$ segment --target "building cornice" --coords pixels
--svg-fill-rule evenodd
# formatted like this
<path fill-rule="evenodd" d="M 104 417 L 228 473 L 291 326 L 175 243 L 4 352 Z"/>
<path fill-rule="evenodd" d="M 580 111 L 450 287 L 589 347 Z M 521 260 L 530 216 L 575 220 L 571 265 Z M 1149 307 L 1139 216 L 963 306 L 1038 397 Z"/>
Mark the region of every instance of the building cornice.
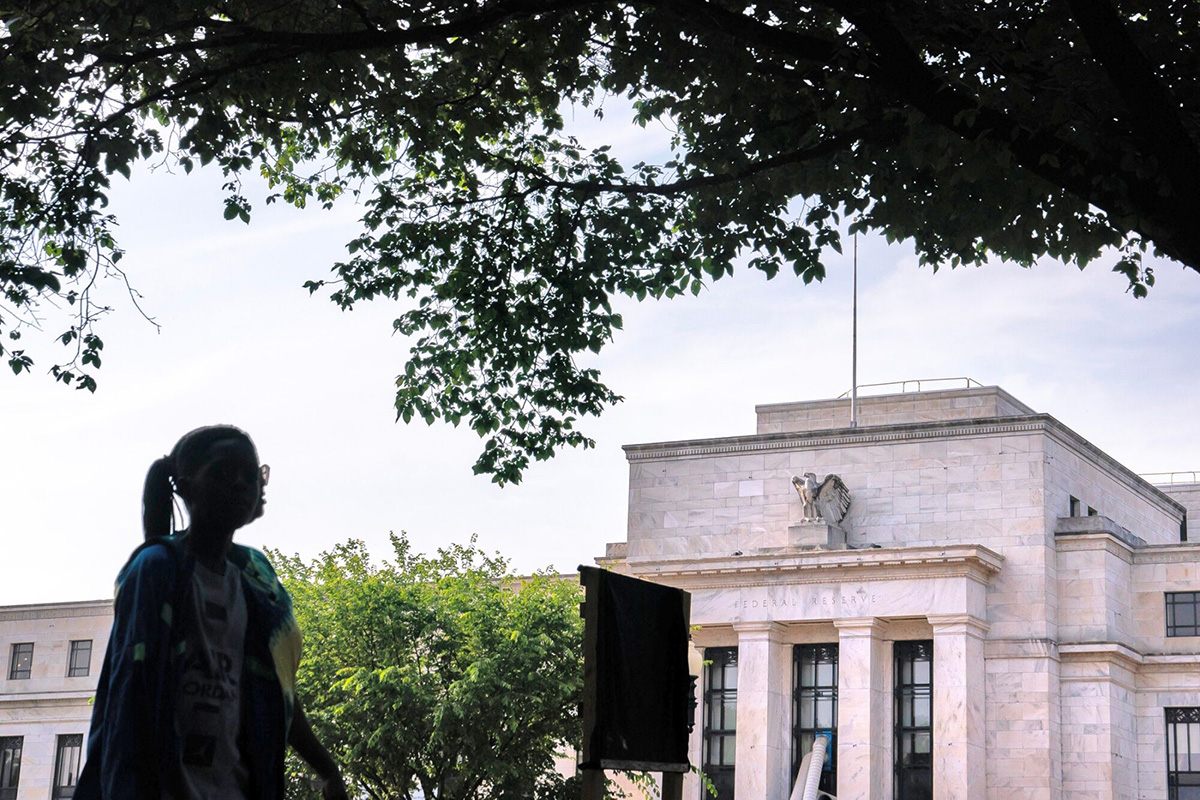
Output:
<path fill-rule="evenodd" d="M 936 422 L 906 423 L 865 427 L 782 433 L 754 434 L 740 436 L 628 445 L 622 446 L 630 462 L 715 456 L 753 454 L 833 447 L 863 446 L 933 439 L 973 437 L 1044 431 L 1046 420 L 1053 421 L 1047 414 L 1033 417 L 1004 417 Z"/>
<path fill-rule="evenodd" d="M 1055 541 L 1056 550 L 1061 553 L 1102 550 L 1130 564 L 1135 563 L 1139 549 L 1132 548 L 1129 543 L 1108 532 L 1090 532 L 1081 534 L 1057 535 Z"/>
<path fill-rule="evenodd" d="M 873 617 L 842 618 L 832 620 L 832 623 L 839 633 L 839 638 L 851 638 L 860 637 L 881 638 L 886 632 L 890 624 L 887 619 Z"/>
<path fill-rule="evenodd" d="M 1084 533 L 1057 534 L 1055 541 L 1057 552 L 1071 552 L 1103 550 L 1135 566 L 1153 564 L 1194 563 L 1200 560 L 1200 542 L 1189 542 L 1158 545 L 1146 544 L 1134 546 L 1119 536 L 1107 531 L 1092 531 Z"/>
<path fill-rule="evenodd" d="M 734 621 L 731 626 L 738 635 L 739 641 L 744 640 L 760 639 L 778 642 L 787 630 L 783 623 L 771 620 L 751 620 L 749 621 Z"/>
<path fill-rule="evenodd" d="M 1156 654 L 1144 656 L 1141 667 L 1142 671 L 1165 672 L 1181 672 L 1194 674 L 1200 670 L 1200 654 Z"/>
<path fill-rule="evenodd" d="M 1058 644 L 1054 639 L 1032 637 L 1030 638 L 1008 638 L 990 639 L 985 642 L 985 659 L 1046 659 L 1058 661 Z"/>
<path fill-rule="evenodd" d="M 937 440 L 1041 434 L 1053 439 L 1103 470 L 1111 477 L 1149 501 L 1179 515 L 1185 512 L 1184 506 L 1050 415 L 1034 414 L 1022 416 L 1005 416 L 964 420 L 938 421 L 786 433 L 775 433 L 627 445 L 623 448 L 630 463 L 725 456 L 751 455 L 800 450 L 868 446 Z"/>
<path fill-rule="evenodd" d="M 0 694 L 0 709 L 25 706 L 36 707 L 75 705 L 82 703 L 88 703 L 96 693 L 95 686 L 85 690 L 53 691 L 46 692 L 8 693 Z"/>
<path fill-rule="evenodd" d="M 1145 663 L 1145 657 L 1137 651 L 1119 642 L 1092 642 L 1088 643 L 1059 643 L 1058 650 L 1060 662 L 1104 662 L 1113 663 L 1135 672 Z M 1070 679 L 1064 676 L 1063 680 Z"/>
<path fill-rule="evenodd" d="M 1165 563 L 1188 563 L 1200 560 L 1200 542 L 1186 542 L 1161 545 L 1147 545 L 1134 551 L 1134 565 Z"/>
<path fill-rule="evenodd" d="M 986 620 L 970 614 L 931 614 L 926 617 L 934 632 L 935 642 L 940 635 L 953 634 L 957 633 L 982 639 L 986 638 L 990 625 Z"/>
<path fill-rule="evenodd" d="M 721 588 L 781 584 L 831 583 L 841 580 L 866 581 L 945 577 L 967 577 L 986 584 L 990 576 L 1000 571 L 1004 557 L 981 545 L 944 546 L 857 549 L 853 550 L 816 550 L 787 553 L 706 556 L 702 554 L 668 558 L 656 557 L 632 558 L 626 562 L 633 576 L 669 579 L 669 583 L 700 588 Z"/>
<path fill-rule="evenodd" d="M 55 603 L 0 606 L 0 622 L 46 619 L 111 616 L 113 612 L 113 599 Z"/>

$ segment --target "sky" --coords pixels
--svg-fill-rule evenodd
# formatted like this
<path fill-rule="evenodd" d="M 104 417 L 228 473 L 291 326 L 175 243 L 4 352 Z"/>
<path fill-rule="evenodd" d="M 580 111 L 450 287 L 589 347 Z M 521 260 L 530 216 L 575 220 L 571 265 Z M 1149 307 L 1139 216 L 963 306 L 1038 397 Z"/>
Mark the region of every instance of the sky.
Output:
<path fill-rule="evenodd" d="M 325 276 L 357 231 L 360 211 L 348 202 L 330 211 L 257 205 L 250 225 L 222 220 L 221 174 L 205 169 L 184 177 L 159 169 L 116 180 L 112 197 L 128 277 L 161 330 L 141 318 L 118 281 L 103 282 L 98 291 L 115 309 L 102 323 L 104 363 L 95 395 L 65 389 L 41 373 L 57 352 L 46 352 L 34 375 L 0 377 L 0 605 L 109 598 L 117 570 L 140 541 L 140 497 L 145 470 L 185 432 L 202 424 L 233 423 L 249 431 L 272 469 L 265 517 L 239 532 L 237 541 L 312 557 L 349 538 L 362 539 L 381 560 L 390 554 L 388 533 L 405 531 L 417 550 L 427 552 L 477 536 L 479 547 L 507 556 L 519 573 L 545 568 L 571 572 L 626 536 L 628 468 L 621 445 L 753 433 L 755 404 L 836 397 L 851 383 L 851 248 L 827 261 L 829 278 L 815 285 L 740 270 L 694 297 L 620 304 L 626 327 L 593 362 L 624 401 L 579 427 L 597 441 L 595 450 L 571 450 L 529 468 L 522 483 L 501 488 L 470 471 L 483 442 L 467 429 L 395 422 L 394 380 L 405 364 L 406 342 L 391 333 L 397 308 L 379 300 L 342 313 L 321 293 L 310 297 L 302 282 Z M 859 239 L 859 384 L 961 376 L 1002 387 L 1039 412 L 1049 413 L 1137 472 L 1200 470 L 1200 369 L 1191 348 L 1200 340 L 1200 275 L 1169 262 L 1154 262 L 1157 284 L 1144 301 L 1125 293 L 1126 281 L 1099 261 L 1084 271 L 1048 260 L 1029 270 L 1006 264 L 936 272 L 918 266 L 910 244 Z M 631 158 L 649 147 L 640 128 L 584 131 Z"/>

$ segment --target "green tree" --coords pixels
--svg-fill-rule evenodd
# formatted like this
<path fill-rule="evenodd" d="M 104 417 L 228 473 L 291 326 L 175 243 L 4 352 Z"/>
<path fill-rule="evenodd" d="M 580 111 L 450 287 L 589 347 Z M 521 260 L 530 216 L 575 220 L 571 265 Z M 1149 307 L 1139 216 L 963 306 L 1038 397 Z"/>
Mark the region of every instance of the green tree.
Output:
<path fill-rule="evenodd" d="M 305 643 L 297 687 L 314 728 L 342 766 L 347 781 L 375 800 L 410 800 L 418 790 L 429 800 L 483 800 L 520 797 L 556 799 L 579 796 L 577 785 L 554 770 L 554 757 L 578 743 L 582 676 L 579 584 L 546 573 L 517 579 L 502 558 L 486 555 L 474 546 L 452 546 L 429 558 L 412 552 L 406 537 L 392 535 L 395 561 L 374 564 L 361 541 L 348 541 L 310 562 L 276 553 L 270 554 L 292 598 Z M 290 763 L 291 796 L 311 797 L 302 763 Z"/>
<path fill-rule="evenodd" d="M 1083 265 L 1107 253 L 1139 297 L 1154 280 L 1140 258 L 1147 248 L 1200 270 L 1200 93 L 1200 5 L 1188 0 L 764 0 L 205 0 L 5 0 L 0 79 L 0 287 L 10 305 L 0 323 L 13 337 L 51 301 L 79 311 L 60 337 L 75 356 L 51 370 L 63 382 L 92 389 L 101 349 L 86 291 L 98 274 L 119 269 L 112 217 L 104 211 L 109 177 L 150 158 L 182 169 L 213 162 L 228 176 L 225 217 L 251 219 L 242 179 L 259 175 L 283 203 L 329 205 L 348 193 L 363 205 L 363 229 L 329 278 L 308 283 L 345 308 L 381 296 L 405 301 L 395 329 L 414 337 L 410 359 L 397 379 L 397 416 L 468 423 L 486 442 L 475 467 L 501 482 L 519 479 L 530 458 L 548 458 L 558 447 L 592 445 L 575 424 L 620 399 L 579 356 L 601 349 L 621 326 L 613 296 L 664 297 L 695 291 L 745 263 L 771 276 L 788 270 L 807 282 L 824 276 L 823 253 L 838 248 L 841 227 L 912 241 L 924 263 L 979 264 L 993 256 L 1027 265 L 1046 255 Z M 605 147 L 588 150 L 564 132 L 563 110 L 571 105 L 603 113 L 605 97 L 630 98 L 636 124 L 664 123 L 674 134 L 660 163 L 621 164 Z M 3 354 L 18 374 L 33 363 L 16 339 Z"/>

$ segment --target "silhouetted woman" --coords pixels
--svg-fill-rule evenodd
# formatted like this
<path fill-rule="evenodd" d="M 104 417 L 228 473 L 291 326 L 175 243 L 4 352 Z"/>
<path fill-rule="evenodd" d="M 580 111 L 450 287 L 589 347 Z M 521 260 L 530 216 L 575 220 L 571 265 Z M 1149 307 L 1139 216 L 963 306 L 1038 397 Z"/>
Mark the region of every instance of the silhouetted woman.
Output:
<path fill-rule="evenodd" d="M 313 734 L 294 689 L 302 642 L 288 596 L 263 553 L 232 542 L 233 532 L 262 515 L 268 468 L 260 465 L 256 449 L 247 433 L 230 426 L 211 426 L 185 434 L 169 455 L 155 461 L 147 474 L 143 500 L 144 544 L 135 551 L 117 577 L 113 627 L 97 689 L 85 763 L 74 797 L 78 800 L 281 800 L 284 796 L 284 756 L 288 743 L 318 772 L 326 800 L 347 798 L 337 765 Z M 188 529 L 171 532 L 173 493 L 184 500 L 190 520 Z"/>

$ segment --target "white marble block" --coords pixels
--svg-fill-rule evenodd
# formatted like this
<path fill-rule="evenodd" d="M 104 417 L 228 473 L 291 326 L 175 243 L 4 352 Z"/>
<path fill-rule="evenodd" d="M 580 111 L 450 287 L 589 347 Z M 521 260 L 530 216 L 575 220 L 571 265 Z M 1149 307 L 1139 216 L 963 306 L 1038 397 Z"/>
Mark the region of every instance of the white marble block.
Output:
<path fill-rule="evenodd" d="M 787 545 L 789 549 L 808 549 L 821 548 L 825 549 L 844 548 L 846 544 L 846 531 L 838 526 L 829 524 L 823 521 L 806 521 L 798 524 L 790 525 L 787 530 Z"/>

